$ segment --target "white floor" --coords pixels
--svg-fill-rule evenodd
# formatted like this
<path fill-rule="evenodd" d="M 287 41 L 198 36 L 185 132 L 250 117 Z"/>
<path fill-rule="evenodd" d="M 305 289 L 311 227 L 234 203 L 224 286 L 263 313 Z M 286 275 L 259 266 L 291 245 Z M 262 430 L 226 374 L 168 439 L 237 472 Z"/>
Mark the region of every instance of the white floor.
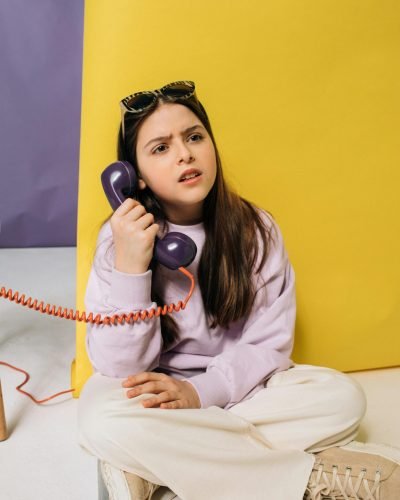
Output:
<path fill-rule="evenodd" d="M 97 500 L 97 461 L 78 447 L 76 440 L 76 418 L 77 400 L 68 395 L 57 398 L 44 405 L 36 405 L 27 397 L 16 391 L 15 387 L 24 380 L 24 375 L 0 365 L 0 373 L 9 437 L 6 441 L 0 442 L 0 500 Z M 0 299 L 0 360 L 24 369 L 31 375 L 30 381 L 23 388 L 41 400 L 53 394 L 71 387 L 70 375 L 71 363 L 75 355 L 75 323 L 38 313 L 4 299 Z M 75 248 L 0 249 L 0 285 L 51 303 L 71 308 L 75 307 Z"/>
<path fill-rule="evenodd" d="M 76 415 L 77 401 L 67 395 L 41 406 L 36 405 L 27 397 L 16 391 L 15 387 L 22 382 L 24 376 L 0 364 L 0 373 L 9 437 L 6 441 L 0 442 L 0 500 L 97 500 L 97 461 L 78 447 L 76 440 Z M 75 324 L 35 312 L 4 299 L 0 299 L 0 360 L 24 369 L 30 373 L 31 379 L 24 388 L 41 399 L 60 391 L 70 388 L 70 369 L 74 354 Z M 75 248 L 0 249 L 0 287 L 11 288 L 49 303 L 75 308 Z M 358 435 L 358 440 L 385 443 L 400 448 L 400 367 L 388 369 L 351 373 L 364 387 L 368 401 L 368 409 Z"/>

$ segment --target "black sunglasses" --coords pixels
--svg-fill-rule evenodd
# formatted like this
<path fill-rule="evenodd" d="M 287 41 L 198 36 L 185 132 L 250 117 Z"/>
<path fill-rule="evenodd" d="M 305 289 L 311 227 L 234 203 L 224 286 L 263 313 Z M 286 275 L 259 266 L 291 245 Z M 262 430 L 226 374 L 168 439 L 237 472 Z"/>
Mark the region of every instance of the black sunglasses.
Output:
<path fill-rule="evenodd" d="M 177 81 L 168 84 L 159 89 L 148 91 L 137 92 L 126 97 L 120 101 L 122 131 L 123 140 L 125 137 L 124 122 L 126 113 L 138 113 L 152 106 L 156 102 L 158 95 L 162 95 L 168 100 L 173 101 L 177 99 L 186 99 L 195 96 L 195 83 L 192 81 Z"/>

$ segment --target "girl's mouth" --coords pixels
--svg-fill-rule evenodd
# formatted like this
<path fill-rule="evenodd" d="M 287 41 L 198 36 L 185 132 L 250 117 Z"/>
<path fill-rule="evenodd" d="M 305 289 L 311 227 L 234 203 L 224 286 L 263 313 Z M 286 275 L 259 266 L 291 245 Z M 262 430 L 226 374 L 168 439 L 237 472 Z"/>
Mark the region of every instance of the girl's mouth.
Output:
<path fill-rule="evenodd" d="M 201 176 L 201 174 L 196 174 L 192 177 L 191 175 L 189 178 L 179 181 L 180 183 L 191 184 L 198 182 Z"/>

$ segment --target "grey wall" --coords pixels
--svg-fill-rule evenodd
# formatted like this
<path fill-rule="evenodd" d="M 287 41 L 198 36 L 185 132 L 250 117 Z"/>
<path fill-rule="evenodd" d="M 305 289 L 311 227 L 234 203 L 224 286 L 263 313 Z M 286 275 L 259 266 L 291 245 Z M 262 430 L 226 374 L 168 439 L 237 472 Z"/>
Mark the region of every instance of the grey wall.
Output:
<path fill-rule="evenodd" d="M 76 242 L 76 225 L 82 69 L 83 25 L 83 0 L 1 0 L 0 5 L 0 217 L 0 247 L 74 246 Z"/>

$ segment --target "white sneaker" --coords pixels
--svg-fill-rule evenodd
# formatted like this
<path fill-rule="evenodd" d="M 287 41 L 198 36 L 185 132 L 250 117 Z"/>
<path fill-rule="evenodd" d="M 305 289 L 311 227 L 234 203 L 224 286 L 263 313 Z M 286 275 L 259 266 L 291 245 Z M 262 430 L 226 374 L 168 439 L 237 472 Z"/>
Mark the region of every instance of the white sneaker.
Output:
<path fill-rule="evenodd" d="M 367 443 L 353 441 L 344 446 L 332 447 L 314 454 L 316 458 L 303 500 L 341 499 L 352 500 L 400 500 L 400 449 L 383 444 Z"/>
<path fill-rule="evenodd" d="M 110 500 L 150 500 L 155 491 L 161 486 L 148 481 L 135 474 L 125 472 L 115 467 L 104 461 L 100 461 L 100 468 L 103 480 L 108 492 Z M 174 493 L 171 499 L 176 496 Z"/>

